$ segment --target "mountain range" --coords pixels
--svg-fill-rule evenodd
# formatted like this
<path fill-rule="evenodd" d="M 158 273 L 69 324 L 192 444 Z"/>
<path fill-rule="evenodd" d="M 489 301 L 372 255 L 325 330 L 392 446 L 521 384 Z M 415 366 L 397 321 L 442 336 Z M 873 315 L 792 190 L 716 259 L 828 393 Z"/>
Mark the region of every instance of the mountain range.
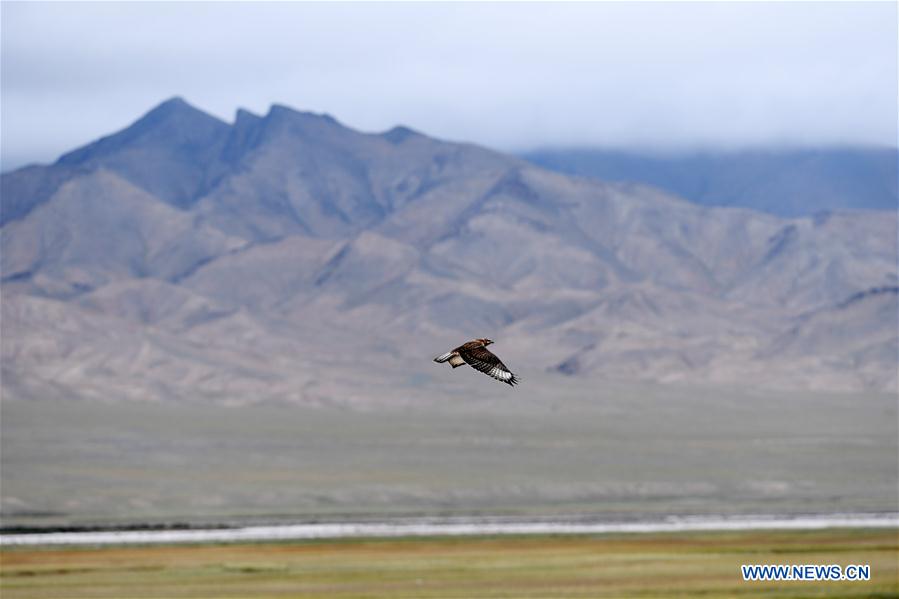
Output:
<path fill-rule="evenodd" d="M 64 155 L 53 164 L 29 166 L 3 175 L 0 202 L 3 397 L 88 397 L 109 400 L 146 399 L 244 404 L 263 401 L 352 403 L 456 396 L 466 390 L 502 387 L 471 370 L 450 372 L 430 359 L 472 337 L 491 337 L 504 361 L 526 382 L 583 381 L 584 388 L 614 380 L 825 390 L 893 390 L 897 384 L 897 216 L 895 211 L 842 211 L 787 218 L 745 208 L 702 206 L 643 183 L 605 181 L 546 170 L 526 160 L 473 145 L 440 141 L 402 126 L 377 134 L 354 131 L 330 117 L 274 105 L 265 116 L 242 110 L 228 124 L 174 97 L 118 132 Z"/>
<path fill-rule="evenodd" d="M 678 196 L 703 205 L 741 207 L 766 212 L 788 218 L 794 218 L 835 211 L 858 210 L 896 211 L 899 206 L 899 155 L 896 148 L 844 147 L 823 147 L 809 148 L 765 148 L 742 150 L 644 152 L 594 148 L 533 150 L 520 155 L 535 164 L 564 173 L 595 177 L 603 180 L 638 182 L 658 187 Z"/>

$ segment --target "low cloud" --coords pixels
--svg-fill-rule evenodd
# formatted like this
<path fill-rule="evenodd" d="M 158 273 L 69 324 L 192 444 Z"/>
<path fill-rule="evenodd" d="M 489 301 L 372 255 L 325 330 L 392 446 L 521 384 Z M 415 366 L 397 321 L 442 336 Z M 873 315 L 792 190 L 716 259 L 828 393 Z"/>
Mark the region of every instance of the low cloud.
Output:
<path fill-rule="evenodd" d="M 375 132 L 402 123 L 440 137 L 513 150 L 546 145 L 587 145 L 668 148 L 711 146 L 846 144 L 895 145 L 897 130 L 897 12 L 896 3 L 493 3 L 333 3 L 4 3 L 2 26 L 2 145 L 4 170 L 32 160 L 51 161 L 64 151 L 122 127 L 166 97 L 178 95 L 228 121 L 239 106 L 262 113 L 274 102 L 331 114 L 350 126 Z"/>

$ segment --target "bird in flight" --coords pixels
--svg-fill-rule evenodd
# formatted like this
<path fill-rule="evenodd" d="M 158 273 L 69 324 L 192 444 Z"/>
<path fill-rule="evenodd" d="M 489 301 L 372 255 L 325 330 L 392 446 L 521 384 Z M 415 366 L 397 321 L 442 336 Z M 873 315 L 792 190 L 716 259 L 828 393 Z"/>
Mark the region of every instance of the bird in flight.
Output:
<path fill-rule="evenodd" d="M 441 363 L 448 362 L 454 368 L 467 364 L 479 371 L 511 386 L 517 384 L 519 380 L 503 363 L 498 357 L 485 347 L 493 343 L 490 339 L 482 338 L 470 341 L 446 353 L 434 358 L 434 362 Z"/>

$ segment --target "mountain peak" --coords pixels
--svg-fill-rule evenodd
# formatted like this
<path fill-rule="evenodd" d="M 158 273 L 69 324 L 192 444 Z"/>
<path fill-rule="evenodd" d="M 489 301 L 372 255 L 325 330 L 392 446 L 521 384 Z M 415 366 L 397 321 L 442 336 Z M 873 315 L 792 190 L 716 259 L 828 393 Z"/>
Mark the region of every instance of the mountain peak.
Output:
<path fill-rule="evenodd" d="M 342 126 L 335 118 L 326 113 L 317 113 L 305 111 L 300 111 L 285 105 L 279 104 L 272 104 L 266 118 L 275 120 L 286 119 L 295 121 L 321 122 L 335 125 Z"/>
<path fill-rule="evenodd" d="M 178 95 L 161 103 L 146 113 L 125 129 L 63 155 L 57 162 L 61 164 L 80 164 L 101 159 L 136 143 L 146 143 L 152 139 L 157 139 L 166 145 L 178 140 L 204 144 L 211 138 L 221 135 L 228 127 L 226 123 L 191 105 Z"/>
<path fill-rule="evenodd" d="M 151 110 L 151 112 L 163 109 L 168 110 L 180 109 L 187 108 L 195 110 L 198 110 L 187 102 L 182 96 L 176 95 L 160 103 L 158 106 Z"/>
<path fill-rule="evenodd" d="M 235 121 L 235 125 L 244 122 L 257 122 L 263 118 L 250 111 L 243 108 L 239 108 L 236 112 Z"/>
<path fill-rule="evenodd" d="M 222 158 L 227 162 L 232 164 L 238 161 L 248 149 L 256 145 L 260 132 L 259 124 L 264 122 L 264 118 L 245 109 L 241 108 L 236 111 L 235 119 L 222 152 Z"/>
<path fill-rule="evenodd" d="M 136 124 L 143 122 L 176 117 L 190 118 L 223 122 L 213 116 L 189 103 L 181 96 L 173 96 L 154 107 L 133 123 Z"/>
<path fill-rule="evenodd" d="M 179 96 L 175 96 L 154 107 L 121 133 L 125 133 L 134 130 L 143 131 L 168 122 L 174 119 L 178 120 L 177 127 L 205 127 L 228 126 L 223 121 L 193 106 Z"/>
<path fill-rule="evenodd" d="M 62 156 L 56 164 L 64 166 L 76 166 L 89 169 L 102 168 L 111 169 L 134 185 L 155 195 L 170 204 L 182 208 L 190 205 L 202 191 L 208 168 L 217 158 L 230 129 L 229 124 L 192 106 L 181 97 L 175 96 L 156 106 L 126 128 Z"/>
<path fill-rule="evenodd" d="M 411 137 L 421 137 L 420 133 L 410 128 L 401 125 L 392 128 L 388 131 L 381 134 L 384 139 L 395 145 L 399 144 Z"/>

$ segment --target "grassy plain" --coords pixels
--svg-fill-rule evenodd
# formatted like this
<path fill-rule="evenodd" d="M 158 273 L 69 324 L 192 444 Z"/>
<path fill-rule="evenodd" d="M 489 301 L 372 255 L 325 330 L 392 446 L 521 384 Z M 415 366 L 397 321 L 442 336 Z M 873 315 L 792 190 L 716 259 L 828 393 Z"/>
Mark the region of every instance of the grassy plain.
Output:
<path fill-rule="evenodd" d="M 0 588 L 4 599 L 45 598 L 253 598 L 506 597 L 729 597 L 760 596 L 783 598 L 820 597 L 883 599 L 899 597 L 899 530 L 770 531 L 582 536 L 544 536 L 376 539 L 254 544 L 196 545 L 87 548 L 36 548 L 6 549 L 0 553 Z M 870 582 L 743 582 L 739 565 L 744 564 L 870 564 Z"/>
<path fill-rule="evenodd" d="M 545 389 L 539 381 L 519 390 L 496 384 L 481 394 L 461 394 L 457 399 L 351 409 L 340 406 L 251 406 L 231 408 L 211 405 L 46 400 L 2 402 L 2 524 L 39 527 L 174 522 L 356 520 L 367 517 L 460 514 L 535 515 L 595 514 L 610 519 L 669 514 L 768 514 L 895 511 L 897 498 L 897 403 L 892 394 L 770 393 L 744 389 L 598 385 L 587 390 L 582 382 L 556 381 Z"/>

